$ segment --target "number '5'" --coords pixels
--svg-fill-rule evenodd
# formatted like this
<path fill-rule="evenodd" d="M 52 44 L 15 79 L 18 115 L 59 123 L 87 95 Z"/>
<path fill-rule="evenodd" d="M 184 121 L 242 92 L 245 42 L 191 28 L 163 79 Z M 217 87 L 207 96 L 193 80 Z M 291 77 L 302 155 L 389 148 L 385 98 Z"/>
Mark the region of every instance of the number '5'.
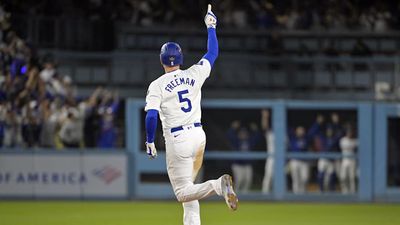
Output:
<path fill-rule="evenodd" d="M 187 89 L 186 90 L 180 91 L 178 92 L 179 102 L 182 103 L 186 102 L 187 103 L 187 107 L 181 107 L 181 110 L 186 113 L 191 111 L 192 107 L 192 105 L 190 99 L 184 97 L 183 95 L 187 94 L 190 92 Z"/>

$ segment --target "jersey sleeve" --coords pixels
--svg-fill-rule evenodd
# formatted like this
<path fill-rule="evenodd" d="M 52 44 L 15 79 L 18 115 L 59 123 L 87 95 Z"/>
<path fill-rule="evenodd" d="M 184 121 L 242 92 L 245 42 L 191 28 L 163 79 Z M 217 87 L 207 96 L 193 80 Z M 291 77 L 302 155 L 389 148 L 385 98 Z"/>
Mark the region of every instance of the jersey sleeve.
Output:
<path fill-rule="evenodd" d="M 203 81 L 209 77 L 211 70 L 211 65 L 209 61 L 207 59 L 203 58 L 198 62 L 198 63 L 192 66 L 188 69 L 189 73 L 193 75 L 193 77 L 194 77 Z"/>
<path fill-rule="evenodd" d="M 146 105 L 144 110 L 147 112 L 148 110 L 153 109 L 159 111 L 160 111 L 160 109 L 162 97 L 161 89 L 159 87 L 155 82 L 152 82 L 149 87 L 147 92 L 146 99 Z"/>

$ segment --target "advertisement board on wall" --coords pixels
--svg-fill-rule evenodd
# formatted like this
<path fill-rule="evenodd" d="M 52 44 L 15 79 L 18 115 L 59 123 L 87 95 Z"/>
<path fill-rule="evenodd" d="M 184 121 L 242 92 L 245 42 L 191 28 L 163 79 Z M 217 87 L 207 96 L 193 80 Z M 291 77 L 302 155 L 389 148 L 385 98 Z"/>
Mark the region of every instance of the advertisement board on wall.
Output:
<path fill-rule="evenodd" d="M 75 198 L 96 197 L 127 197 L 127 160 L 125 154 L 10 154 L 0 156 L 0 196 L 25 197 L 71 197 Z"/>

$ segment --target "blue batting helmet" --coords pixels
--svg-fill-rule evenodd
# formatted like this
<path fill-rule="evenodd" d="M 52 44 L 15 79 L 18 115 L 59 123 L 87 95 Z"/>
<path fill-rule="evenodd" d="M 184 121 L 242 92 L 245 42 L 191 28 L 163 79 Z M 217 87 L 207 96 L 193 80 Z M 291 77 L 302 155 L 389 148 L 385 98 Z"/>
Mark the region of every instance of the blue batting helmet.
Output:
<path fill-rule="evenodd" d="M 166 66 L 171 66 L 182 65 L 183 63 L 183 56 L 181 48 L 177 43 L 171 42 L 167 42 L 161 47 L 160 56 L 161 63 Z"/>

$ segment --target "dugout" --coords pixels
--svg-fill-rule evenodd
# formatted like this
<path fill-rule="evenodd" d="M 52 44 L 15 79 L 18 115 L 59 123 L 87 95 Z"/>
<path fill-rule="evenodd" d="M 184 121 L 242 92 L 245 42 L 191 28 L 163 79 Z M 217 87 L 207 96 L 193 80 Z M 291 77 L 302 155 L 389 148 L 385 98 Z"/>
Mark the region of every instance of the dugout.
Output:
<path fill-rule="evenodd" d="M 398 187 L 389 187 L 386 182 L 388 176 L 386 163 L 378 163 L 377 159 L 385 161 L 387 154 L 387 144 L 384 140 L 387 135 L 388 124 L 380 122 L 393 115 L 392 111 L 398 106 L 391 104 L 374 104 L 369 102 L 305 101 L 267 100 L 225 100 L 203 100 L 202 106 L 205 113 L 210 110 L 249 110 L 258 110 L 266 108 L 271 110 L 271 123 L 275 137 L 275 154 L 269 154 L 265 151 L 233 152 L 216 149 L 212 149 L 208 146 L 205 155 L 205 161 L 212 160 L 218 161 L 218 165 L 226 165 L 223 161 L 242 160 L 256 160 L 265 161 L 269 156 L 274 159 L 273 187 L 270 194 L 264 194 L 260 191 L 253 190 L 245 194 L 239 194 L 242 200 L 328 201 L 365 201 L 388 200 L 390 195 L 391 200 L 400 199 L 396 196 L 400 191 Z M 286 135 L 288 124 L 288 115 L 300 111 L 337 111 L 350 112 L 356 120 L 355 124 L 359 142 L 356 158 L 358 166 L 358 186 L 356 194 L 345 194 L 334 192 L 307 192 L 303 194 L 293 194 L 288 186 L 285 163 L 292 158 L 299 158 L 307 160 L 316 160 L 321 157 L 332 159 L 340 159 L 344 156 L 339 152 L 316 152 L 298 153 L 288 152 L 286 148 Z M 144 117 L 143 109 L 144 105 L 143 100 L 128 100 L 126 113 L 127 119 L 127 141 L 126 145 L 131 155 L 130 171 L 134 174 L 130 177 L 130 197 L 135 198 L 146 199 L 157 198 L 169 199 L 174 197 L 168 180 L 164 178 L 164 182 L 150 181 L 142 178 L 150 176 L 162 176 L 166 174 L 165 155 L 162 149 L 157 160 L 148 160 L 142 144 L 143 132 L 142 121 Z M 207 121 L 203 120 L 207 133 Z"/>

